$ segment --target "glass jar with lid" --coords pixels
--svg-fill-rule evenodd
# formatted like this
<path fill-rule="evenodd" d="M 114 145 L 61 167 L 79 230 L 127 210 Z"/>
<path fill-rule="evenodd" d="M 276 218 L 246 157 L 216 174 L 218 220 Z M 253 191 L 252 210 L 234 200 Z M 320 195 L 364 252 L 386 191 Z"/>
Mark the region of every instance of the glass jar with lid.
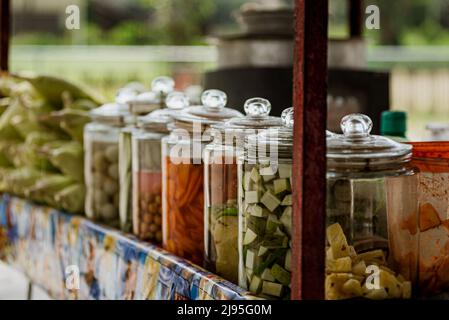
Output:
<path fill-rule="evenodd" d="M 419 179 L 418 196 L 419 204 L 419 229 L 420 233 L 419 256 L 419 293 L 426 296 L 434 295 L 446 291 L 449 287 L 449 198 L 448 194 L 449 186 L 449 142 L 440 141 L 442 142 L 421 142 L 413 143 L 413 155 L 412 164 L 420 169 Z"/>
<path fill-rule="evenodd" d="M 368 299 L 411 298 L 412 284 L 417 280 L 418 237 L 418 200 L 417 196 L 418 180 L 417 170 L 410 165 L 413 146 L 396 142 L 385 137 L 370 135 L 372 123 L 369 117 L 361 114 L 352 114 L 343 118 L 341 122 L 342 134 L 332 134 L 327 137 L 327 190 L 326 213 L 327 224 L 326 269 L 325 291 L 326 299 L 345 299 L 362 297 Z"/>
<path fill-rule="evenodd" d="M 169 136 L 163 139 L 162 145 L 163 151 L 163 161 L 162 165 L 163 181 L 163 246 L 169 251 L 179 256 L 190 260 L 199 265 L 203 264 L 204 248 L 204 171 L 202 155 L 204 147 L 211 142 L 210 126 L 242 115 L 236 110 L 225 107 L 227 100 L 225 93 L 218 90 L 209 90 L 202 93 L 202 106 L 191 106 L 174 115 L 175 121 Z"/>
<path fill-rule="evenodd" d="M 244 108 L 247 116 L 234 118 L 224 123 L 213 126 L 214 132 L 214 141 L 205 148 L 204 158 L 205 192 L 205 265 L 207 269 L 234 283 L 238 283 L 238 187 L 237 160 L 242 151 L 245 137 L 271 127 L 282 126 L 281 118 L 269 116 L 271 105 L 268 100 L 260 98 L 254 98 L 246 101 Z"/>
<path fill-rule="evenodd" d="M 100 221 L 115 227 L 119 227 L 119 168 L 118 163 L 119 154 L 118 147 L 120 130 L 128 124 L 130 119 L 129 109 L 126 104 L 115 103 L 111 103 L 102 106 L 91 111 L 92 122 L 86 125 L 84 131 L 85 169 L 86 193 L 86 202 L 85 209 L 87 217 Z"/>
<path fill-rule="evenodd" d="M 120 184 L 119 201 L 120 225 L 121 229 L 126 232 L 130 232 L 132 228 L 132 196 L 131 192 L 132 188 L 131 147 L 131 137 L 136 128 L 137 117 L 147 114 L 157 109 L 165 107 L 165 99 L 168 94 L 174 90 L 174 80 L 168 77 L 163 76 L 155 78 L 152 82 L 152 91 L 132 95 L 128 86 L 121 90 L 120 97 L 123 97 L 123 103 L 127 103 L 131 115 L 129 125 L 121 129 L 119 136 L 119 180 Z"/>
<path fill-rule="evenodd" d="M 291 268 L 292 206 L 292 191 L 291 187 L 293 136 L 293 108 L 288 108 L 282 114 L 283 127 L 275 127 L 247 137 L 242 163 L 239 163 L 239 262 L 239 285 L 258 295 L 270 299 L 289 299 L 290 295 Z"/>
<path fill-rule="evenodd" d="M 133 232 L 138 238 L 158 244 L 162 244 L 162 190 L 161 139 L 169 133 L 168 126 L 173 120 L 173 115 L 188 106 L 188 98 L 182 93 L 178 92 L 174 92 L 168 95 L 166 103 L 168 108 L 154 111 L 146 116 L 139 117 L 137 121 L 137 128 L 132 135 L 132 167 L 133 175 L 132 182 L 133 186 L 132 199 L 132 216 Z"/>

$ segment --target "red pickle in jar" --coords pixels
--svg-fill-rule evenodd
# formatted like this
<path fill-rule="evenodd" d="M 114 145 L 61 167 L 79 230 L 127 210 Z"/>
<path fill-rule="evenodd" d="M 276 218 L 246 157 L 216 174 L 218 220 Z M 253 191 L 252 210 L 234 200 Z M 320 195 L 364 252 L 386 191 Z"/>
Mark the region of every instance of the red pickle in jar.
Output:
<path fill-rule="evenodd" d="M 166 77 L 157 77 L 152 82 L 152 91 L 146 92 L 140 92 L 130 97 L 126 97 L 123 93 L 119 96 L 125 96 L 121 100 L 128 105 L 131 115 L 131 120 L 129 125 L 120 131 L 119 140 L 119 172 L 120 192 L 119 199 L 120 226 L 123 232 L 131 232 L 132 228 L 132 170 L 131 166 L 132 160 L 132 136 L 134 131 L 136 131 L 136 125 L 137 117 L 145 115 L 155 110 L 165 107 L 165 98 L 169 93 L 173 91 L 174 85 L 173 79 Z M 120 91 L 127 92 L 136 86 L 132 83 Z M 137 85 L 137 89 L 142 90 L 141 86 Z"/>
<path fill-rule="evenodd" d="M 205 267 L 209 270 L 234 283 L 238 283 L 238 187 L 237 158 L 243 151 L 243 145 L 245 137 L 250 134 L 254 134 L 271 127 L 282 126 L 281 118 L 269 116 L 271 106 L 268 100 L 260 98 L 255 98 L 247 100 L 244 108 L 247 116 L 232 119 L 224 123 L 212 127 L 215 131 L 214 142 L 205 147 L 205 188 Z"/>
<path fill-rule="evenodd" d="M 419 288 L 422 295 L 428 296 L 437 294 L 446 291 L 449 287 L 449 197 L 448 193 L 449 187 L 449 142 L 421 142 L 419 143 L 413 143 L 413 156 L 412 163 L 420 169 L 418 194 L 419 204 L 419 230 L 420 234 L 419 255 Z"/>
<path fill-rule="evenodd" d="M 161 139 L 169 133 L 168 126 L 173 120 L 173 114 L 188 106 L 188 101 L 185 95 L 178 92 L 173 92 L 167 98 L 167 109 L 157 110 L 145 116 L 139 117 L 137 123 L 138 130 L 134 131 L 132 138 L 132 148 L 133 154 L 132 159 L 133 181 L 133 233 L 142 240 L 150 241 L 157 244 L 162 244 L 162 170 Z"/>
<path fill-rule="evenodd" d="M 327 222 L 326 235 L 326 260 L 325 298 L 331 300 L 357 298 L 375 299 L 373 300 L 411 298 L 412 294 L 412 286 L 416 284 L 419 236 L 417 228 L 418 218 L 417 210 L 418 170 L 410 165 L 412 146 L 396 142 L 385 137 L 370 135 L 372 122 L 366 115 L 352 114 L 343 118 L 341 124 L 343 135 L 331 134 L 327 136 L 327 190 L 326 213 Z"/>
<path fill-rule="evenodd" d="M 290 299 L 292 238 L 292 191 L 291 187 L 292 167 L 293 127 L 293 108 L 288 108 L 282 114 L 283 127 L 270 128 L 257 134 L 248 136 L 245 144 L 243 160 L 238 166 L 239 190 L 239 285 L 260 296 L 269 299 Z"/>
<path fill-rule="evenodd" d="M 170 135 L 162 141 L 163 154 L 163 247 L 173 253 L 199 265 L 203 265 L 204 251 L 204 169 L 202 155 L 204 147 L 211 142 L 210 126 L 215 125 L 235 117 L 242 116 L 240 112 L 225 107 L 227 99 L 226 95 L 218 90 L 209 90 L 202 93 L 202 106 L 192 106 L 174 115 L 175 122 Z"/>

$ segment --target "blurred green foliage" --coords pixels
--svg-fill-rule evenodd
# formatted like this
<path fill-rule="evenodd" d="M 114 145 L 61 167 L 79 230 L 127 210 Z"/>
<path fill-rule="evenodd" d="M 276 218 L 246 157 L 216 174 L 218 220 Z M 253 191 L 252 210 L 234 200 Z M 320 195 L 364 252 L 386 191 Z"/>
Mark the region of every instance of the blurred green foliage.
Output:
<path fill-rule="evenodd" d="M 57 32 L 29 32 L 16 34 L 13 39 L 14 44 L 86 44 L 135 45 L 189 45 L 204 44 L 207 35 L 237 30 L 238 26 L 233 18 L 233 13 L 247 0 L 129 0 L 122 5 L 124 9 L 120 11 L 119 18 L 110 16 L 102 12 L 101 8 L 109 6 L 108 2 L 103 2 L 99 0 L 87 0 L 87 8 L 89 12 L 85 23 L 84 36 L 73 39 L 73 32 L 61 29 Z M 379 6 L 381 18 L 381 30 L 365 30 L 365 35 L 372 44 L 387 45 L 449 45 L 449 0 L 364 0 L 364 7 L 373 4 Z M 329 34 L 333 37 L 346 37 L 348 32 L 347 13 L 347 0 L 330 0 L 330 13 Z M 111 20 L 108 26 L 104 27 L 104 20 Z M 92 13 L 90 9 L 96 6 L 98 11 Z M 283 0 L 290 5 L 294 0 Z M 96 18 L 99 11 L 101 18 Z"/>

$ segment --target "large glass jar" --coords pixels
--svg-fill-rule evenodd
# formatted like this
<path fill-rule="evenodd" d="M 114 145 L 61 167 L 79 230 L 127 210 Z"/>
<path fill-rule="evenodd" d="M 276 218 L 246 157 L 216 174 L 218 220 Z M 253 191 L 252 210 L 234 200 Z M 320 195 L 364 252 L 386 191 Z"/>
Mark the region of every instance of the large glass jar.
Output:
<path fill-rule="evenodd" d="M 211 141 L 210 126 L 242 115 L 237 111 L 225 107 L 227 99 L 225 94 L 218 90 L 209 90 L 202 93 L 202 106 L 192 106 L 174 115 L 175 123 L 170 136 L 164 138 L 162 143 L 163 153 L 163 246 L 169 251 L 200 265 L 203 263 L 204 247 L 204 172 L 202 155 L 203 149 Z"/>
<path fill-rule="evenodd" d="M 85 126 L 84 133 L 85 166 L 86 198 L 85 209 L 87 217 L 99 221 L 103 222 L 114 227 L 119 227 L 119 169 L 118 165 L 119 157 L 118 145 L 119 141 L 119 135 L 121 128 L 125 127 L 129 118 L 128 106 L 126 104 L 114 103 L 101 106 L 90 113 L 93 121 Z"/>
<path fill-rule="evenodd" d="M 268 100 L 260 98 L 254 98 L 246 101 L 244 108 L 247 116 L 232 119 L 220 125 L 212 126 L 215 132 L 213 142 L 206 147 L 204 155 L 205 197 L 205 268 L 234 283 L 238 283 L 238 189 L 237 158 L 243 150 L 244 139 L 247 135 L 254 134 L 266 128 L 283 125 L 280 117 L 269 117 L 271 106 Z"/>
<path fill-rule="evenodd" d="M 239 285 L 258 295 L 270 299 L 289 299 L 290 295 L 291 268 L 292 196 L 291 182 L 292 170 L 293 126 L 293 108 L 288 108 L 282 114 L 283 127 L 271 128 L 254 135 L 248 136 L 243 157 L 243 163 L 239 163 L 239 268 Z"/>
<path fill-rule="evenodd" d="M 449 172 L 449 142 L 421 142 L 419 143 L 413 143 L 413 156 L 412 163 L 420 169 L 418 194 L 419 204 L 419 228 L 420 232 L 419 257 L 419 285 L 420 293 L 427 296 L 437 294 L 449 288 Z"/>
<path fill-rule="evenodd" d="M 343 118 L 341 124 L 343 135 L 333 134 L 327 137 L 327 198 L 326 207 L 327 229 L 325 294 L 327 299 L 365 298 L 369 299 L 410 298 L 412 293 L 412 286 L 417 278 L 418 232 L 418 200 L 417 196 L 418 180 L 417 169 L 410 166 L 412 146 L 399 143 L 384 137 L 371 135 L 372 122 L 366 115 L 352 114 Z"/>
<path fill-rule="evenodd" d="M 167 98 L 167 108 L 155 111 L 145 116 L 139 117 L 137 123 L 138 129 L 133 132 L 132 139 L 132 165 L 133 177 L 132 181 L 133 187 L 132 198 L 133 210 L 132 208 L 133 217 L 132 221 L 133 227 L 133 232 L 138 238 L 158 244 L 162 244 L 162 190 L 161 139 L 169 133 L 168 126 L 173 120 L 174 113 L 179 112 L 184 108 L 188 106 L 188 99 L 183 93 L 173 92 Z"/>
<path fill-rule="evenodd" d="M 136 130 L 137 116 L 145 115 L 157 109 L 165 107 L 165 98 L 174 88 L 174 80 L 165 76 L 155 78 L 152 82 L 152 91 L 140 93 L 130 97 L 125 96 L 125 103 L 129 106 L 129 110 L 132 116 L 129 125 L 120 131 L 119 140 L 119 173 L 120 191 L 119 200 L 120 228 L 125 232 L 130 232 L 132 228 L 132 174 L 131 161 L 132 148 L 131 141 L 133 133 Z M 124 87 L 125 94 L 131 89 Z"/>

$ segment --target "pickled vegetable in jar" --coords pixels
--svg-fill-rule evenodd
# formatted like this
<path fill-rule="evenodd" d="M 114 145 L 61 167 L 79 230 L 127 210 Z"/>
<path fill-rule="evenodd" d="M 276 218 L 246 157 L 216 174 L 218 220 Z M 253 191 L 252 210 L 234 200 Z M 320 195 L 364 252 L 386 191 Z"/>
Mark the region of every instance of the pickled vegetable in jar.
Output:
<path fill-rule="evenodd" d="M 293 108 L 288 108 L 282 114 L 283 127 L 267 129 L 259 134 L 248 136 L 243 159 L 243 163 L 239 164 L 239 266 L 239 285 L 258 295 L 270 299 L 289 299 L 290 295 L 291 270 L 292 222 L 292 191 L 291 186 L 292 166 L 293 130 Z"/>
<path fill-rule="evenodd" d="M 132 143 L 133 193 L 132 191 L 133 213 L 133 232 L 138 238 L 158 244 L 162 244 L 162 190 L 161 139 L 169 133 L 168 126 L 173 120 L 173 115 L 188 106 L 188 99 L 184 94 L 177 92 L 173 92 L 167 98 L 167 108 L 155 111 L 145 116 L 139 117 L 137 125 L 139 129 L 133 132 Z"/>
<path fill-rule="evenodd" d="M 199 265 L 203 264 L 204 250 L 204 169 L 202 155 L 204 147 L 211 142 L 210 126 L 240 116 L 240 112 L 225 107 L 227 98 L 225 94 L 218 90 L 209 90 L 202 93 L 202 106 L 192 106 L 174 115 L 175 122 L 170 135 L 162 140 L 163 151 L 163 245 L 165 249 L 177 255 L 190 260 Z"/>
<path fill-rule="evenodd" d="M 418 180 L 417 169 L 410 165 L 412 146 L 396 142 L 385 137 L 370 135 L 372 122 L 366 115 L 352 114 L 343 118 L 341 124 L 343 135 L 333 134 L 327 137 L 327 190 L 326 213 L 327 226 L 325 295 L 329 300 L 355 298 L 378 299 L 388 299 L 411 298 L 413 286 L 417 279 L 418 239 L 418 203 L 417 194 Z"/>
<path fill-rule="evenodd" d="M 418 196 L 419 204 L 419 224 L 418 224 L 420 236 L 419 245 L 419 293 L 426 296 L 434 295 L 444 292 L 449 288 L 449 201 L 448 193 L 449 187 L 449 142 L 420 142 L 418 143 L 413 143 L 413 155 L 412 164 L 420 169 L 419 178 Z"/>
<path fill-rule="evenodd" d="M 247 135 L 256 133 L 266 128 L 283 125 L 280 117 L 269 117 L 271 106 L 268 100 L 260 98 L 254 98 L 246 101 L 245 106 L 246 116 L 232 119 L 222 124 L 212 126 L 216 131 L 216 139 L 206 147 L 204 160 L 205 164 L 205 261 L 205 268 L 234 283 L 238 282 L 238 187 L 237 160 L 238 155 L 242 153 L 244 140 Z"/>
<path fill-rule="evenodd" d="M 152 82 L 152 91 L 146 92 L 141 92 L 130 97 L 123 101 L 128 105 L 132 117 L 129 125 L 121 130 L 119 136 L 119 170 L 120 192 L 119 198 L 120 226 L 123 232 L 130 232 L 132 228 L 132 179 L 131 156 L 132 144 L 131 142 L 133 133 L 136 129 L 137 117 L 147 114 L 155 110 L 165 107 L 165 99 L 168 94 L 173 91 L 174 85 L 173 79 L 166 77 L 157 77 Z M 124 87 L 125 93 L 131 89 Z"/>
<path fill-rule="evenodd" d="M 85 126 L 84 133 L 85 167 L 86 195 L 86 202 L 85 209 L 87 217 L 107 224 L 115 227 L 119 227 L 119 169 L 118 165 L 119 157 L 118 145 L 119 141 L 119 133 L 122 128 L 127 125 L 129 118 L 128 108 L 126 104 L 112 103 L 102 106 L 92 111 L 91 114 L 93 121 Z"/>

